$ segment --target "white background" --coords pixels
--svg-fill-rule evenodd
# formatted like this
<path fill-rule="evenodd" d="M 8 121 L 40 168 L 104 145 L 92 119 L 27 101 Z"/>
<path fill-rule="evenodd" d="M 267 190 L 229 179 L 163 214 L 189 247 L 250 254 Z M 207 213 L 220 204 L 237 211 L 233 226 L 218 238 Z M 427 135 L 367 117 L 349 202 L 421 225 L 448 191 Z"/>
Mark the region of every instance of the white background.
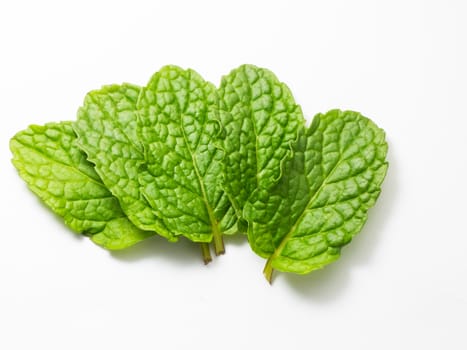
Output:
<path fill-rule="evenodd" d="M 359 349 L 466 349 L 467 303 L 467 67 L 467 10 L 465 1 L 370 1 L 107 1 L 15 1 L 0 2 L 0 175 L 0 349 Z M 243 238 L 227 239 L 227 253 L 206 267 L 200 262 L 198 249 L 187 243 L 171 244 L 156 238 L 123 252 L 109 253 L 70 231 L 30 193 L 10 163 L 9 138 L 30 124 L 73 119 L 86 92 L 105 84 L 127 82 L 143 85 L 156 70 L 168 63 L 193 68 L 217 85 L 221 76 L 244 62 L 269 68 L 289 86 L 308 117 L 335 108 L 359 110 L 387 131 L 390 167 L 381 196 L 361 234 L 344 250 L 340 261 L 307 276 L 277 274 L 271 287 L 262 277 L 263 260 L 253 254 Z"/>

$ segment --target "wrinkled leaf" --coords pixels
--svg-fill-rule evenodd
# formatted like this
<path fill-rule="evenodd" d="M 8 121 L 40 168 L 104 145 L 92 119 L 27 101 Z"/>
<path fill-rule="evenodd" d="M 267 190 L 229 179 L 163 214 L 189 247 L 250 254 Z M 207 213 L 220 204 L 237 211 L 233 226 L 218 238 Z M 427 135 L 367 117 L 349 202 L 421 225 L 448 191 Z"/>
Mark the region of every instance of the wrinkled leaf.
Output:
<path fill-rule="evenodd" d="M 143 145 L 139 142 L 136 132 L 137 127 L 136 102 L 140 92 L 140 87 L 129 84 L 106 86 L 99 90 L 92 91 L 86 95 L 83 106 L 78 111 L 77 120 L 73 126 L 78 136 L 78 146 L 87 153 L 88 160 L 95 164 L 95 169 L 106 186 L 119 200 L 123 210 L 130 220 L 141 229 L 155 231 L 170 240 L 175 240 L 174 236 L 169 232 L 142 195 L 138 179 L 140 168 L 144 162 Z"/>
<path fill-rule="evenodd" d="M 137 105 L 139 120 L 138 129 L 139 139 L 144 140 L 146 166 L 140 170 L 139 178 L 143 193 L 158 217 L 162 218 L 166 227 L 176 235 L 183 235 L 196 242 L 209 242 L 213 239 L 217 253 L 223 252 L 222 234 L 235 229 L 235 217 L 229 201 L 221 186 L 220 178 L 223 171 L 222 157 L 223 153 L 216 145 L 220 129 L 218 111 L 218 100 L 215 86 L 203 80 L 194 70 L 186 70 L 173 66 L 166 66 L 153 76 L 148 84 L 142 91 Z"/>
<path fill-rule="evenodd" d="M 66 224 L 74 231 L 91 235 L 95 242 L 109 249 L 122 249 L 132 245 L 154 234 L 140 230 L 130 223 L 121 209 L 117 200 L 106 188 L 95 171 L 92 164 L 87 161 L 85 156 L 76 145 L 76 136 L 69 121 L 61 123 L 50 123 L 43 126 L 33 125 L 15 135 L 10 142 L 10 147 L 14 157 L 12 161 L 14 165 L 31 190 L 49 207 L 57 214 L 63 218 Z"/>
<path fill-rule="evenodd" d="M 267 190 L 278 181 L 281 175 L 281 164 L 286 155 L 291 152 L 291 143 L 296 140 L 299 127 L 305 123 L 301 109 L 296 103 L 288 87 L 279 81 L 273 73 L 268 70 L 251 65 L 243 65 L 223 77 L 218 91 L 220 98 L 221 119 L 225 132 L 225 137 L 222 141 L 221 146 L 226 154 L 224 160 L 226 169 L 224 183 L 225 188 L 239 216 L 249 196 L 258 188 Z"/>
<path fill-rule="evenodd" d="M 373 122 L 356 112 L 333 110 L 324 115 L 318 114 L 309 128 L 303 129 L 294 149 L 294 155 L 285 162 L 283 176 L 276 186 L 270 191 L 259 189 L 253 194 L 245 208 L 244 214 L 249 223 L 248 236 L 251 247 L 259 255 L 268 259 L 265 269 L 265 275 L 270 280 L 273 269 L 302 274 L 318 269 L 337 259 L 343 246 L 349 243 L 354 236 L 360 231 L 367 218 L 367 210 L 373 206 L 380 192 L 380 187 L 387 170 L 386 154 L 387 150 L 384 131 L 376 126 Z"/>

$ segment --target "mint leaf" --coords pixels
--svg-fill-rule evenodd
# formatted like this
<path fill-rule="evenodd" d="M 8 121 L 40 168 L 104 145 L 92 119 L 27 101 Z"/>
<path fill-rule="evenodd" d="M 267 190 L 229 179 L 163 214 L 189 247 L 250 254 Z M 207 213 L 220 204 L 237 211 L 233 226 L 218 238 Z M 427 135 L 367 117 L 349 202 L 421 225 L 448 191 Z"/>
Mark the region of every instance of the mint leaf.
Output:
<path fill-rule="evenodd" d="M 138 131 L 139 139 L 144 140 L 146 166 L 140 170 L 139 178 L 143 193 L 153 209 L 164 222 L 165 226 L 176 235 L 182 235 L 196 242 L 209 242 L 213 240 L 217 255 L 224 252 L 222 234 L 235 230 L 236 219 L 228 199 L 221 186 L 220 177 L 224 170 L 222 162 L 223 152 L 216 147 L 220 130 L 217 93 L 213 85 L 205 81 L 194 70 L 186 70 L 173 66 L 166 66 L 154 75 L 142 91 L 137 105 L 139 118 Z"/>
<path fill-rule="evenodd" d="M 342 247 L 350 242 L 353 237 L 360 231 L 367 218 L 367 211 L 376 201 L 388 166 L 385 159 L 387 151 L 384 131 L 376 126 L 373 122 L 356 112 L 333 110 L 324 115 L 318 114 L 314 119 L 310 127 L 302 130 L 295 146 L 293 157 L 286 160 L 282 179 L 269 191 L 259 189 L 254 193 L 245 207 L 244 214 L 249 223 L 248 236 L 251 247 L 259 255 L 268 259 L 264 273 L 270 281 L 273 269 L 302 274 L 321 268 L 338 258 Z"/>
<path fill-rule="evenodd" d="M 74 231 L 91 235 L 95 242 L 109 249 L 122 249 L 134 244 L 154 234 L 153 233 L 139 230 L 128 221 L 121 209 L 117 200 L 106 188 L 95 171 L 91 163 L 87 161 L 85 156 L 76 146 L 76 136 L 69 121 L 61 123 L 50 123 L 43 126 L 33 125 L 15 135 L 10 141 L 10 148 L 14 156 L 12 162 L 31 190 L 49 207 L 57 214 L 63 217 L 66 224 Z M 98 237 L 108 237 L 106 241 Z"/>
<path fill-rule="evenodd" d="M 77 120 L 73 126 L 78 136 L 78 145 L 87 154 L 88 160 L 95 164 L 95 169 L 105 185 L 119 200 L 123 210 L 130 220 L 141 229 L 155 231 L 170 240 L 176 239 L 167 229 L 149 205 L 140 192 L 140 186 L 138 181 L 139 169 L 145 162 L 144 158 L 143 147 L 139 141 L 136 132 L 137 127 L 136 102 L 140 92 L 140 87 L 128 84 L 106 86 L 99 90 L 92 91 L 86 95 L 83 106 L 78 111 Z"/>
<path fill-rule="evenodd" d="M 281 163 L 286 155 L 290 153 L 292 142 L 296 140 L 299 127 L 305 123 L 301 109 L 296 103 L 288 87 L 279 81 L 273 73 L 268 70 L 251 65 L 243 65 L 223 77 L 218 92 L 220 97 L 221 117 L 222 124 L 225 129 L 225 138 L 220 145 L 225 151 L 225 188 L 239 216 L 249 196 L 259 187 L 266 190 L 279 180 L 281 173 Z"/>
<path fill-rule="evenodd" d="M 91 240 L 95 243 L 109 250 L 118 250 L 126 248 L 155 235 L 155 231 L 146 231 L 138 229 L 125 215 L 108 221 L 104 229 L 101 231 L 91 236 Z"/>
<path fill-rule="evenodd" d="M 51 123 L 41 126 L 31 126 L 15 135 L 10 142 L 14 164 L 29 187 L 36 194 L 75 231 L 88 235 L 96 243 L 109 249 L 123 249 L 157 233 L 174 242 L 181 236 L 199 243 L 206 263 L 211 259 L 209 243 L 213 241 L 216 255 L 224 253 L 223 235 L 241 231 L 247 233 L 250 246 L 257 254 L 267 259 L 264 274 L 270 282 L 274 270 L 304 274 L 325 266 L 338 258 L 342 249 L 360 231 L 366 220 L 368 211 L 378 198 L 388 165 L 386 159 L 387 147 L 384 131 L 357 112 L 333 110 L 316 116 L 310 126 L 306 128 L 301 109 L 295 102 L 290 90 L 269 70 L 250 65 L 241 65 L 222 78 L 219 90 L 193 71 L 167 65 L 151 77 L 147 86 L 141 87 L 129 84 L 113 85 L 88 93 L 75 122 Z"/>

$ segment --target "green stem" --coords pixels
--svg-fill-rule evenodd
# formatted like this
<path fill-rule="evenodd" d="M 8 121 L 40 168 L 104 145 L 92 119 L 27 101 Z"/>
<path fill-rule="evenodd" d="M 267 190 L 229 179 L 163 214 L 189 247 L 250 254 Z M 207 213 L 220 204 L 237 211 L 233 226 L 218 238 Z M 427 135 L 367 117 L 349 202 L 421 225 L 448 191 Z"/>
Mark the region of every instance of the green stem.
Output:
<path fill-rule="evenodd" d="M 267 261 L 263 271 L 263 273 L 265 277 L 270 284 L 272 284 L 272 275 L 274 270 L 272 266 L 272 260 L 270 257 Z"/>
<path fill-rule="evenodd" d="M 225 248 L 222 234 L 218 228 L 217 224 L 216 227 L 218 229 L 213 232 L 213 236 L 214 248 L 216 256 L 218 256 L 225 253 Z"/>
<path fill-rule="evenodd" d="M 206 265 L 212 261 L 212 256 L 211 258 L 209 243 L 200 243 L 201 250 L 202 252 L 203 260 L 205 264 Z"/>

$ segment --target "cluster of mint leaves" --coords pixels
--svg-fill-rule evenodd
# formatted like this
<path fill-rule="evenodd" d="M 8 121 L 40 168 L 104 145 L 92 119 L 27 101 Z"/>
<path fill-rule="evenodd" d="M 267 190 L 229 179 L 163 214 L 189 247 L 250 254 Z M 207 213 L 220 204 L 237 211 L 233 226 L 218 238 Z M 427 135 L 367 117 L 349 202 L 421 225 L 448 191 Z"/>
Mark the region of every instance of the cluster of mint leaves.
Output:
<path fill-rule="evenodd" d="M 358 112 L 335 110 L 316 115 L 309 126 L 288 88 L 269 70 L 251 65 L 241 65 L 222 78 L 219 88 L 206 81 L 195 71 L 167 65 L 153 75 L 145 88 L 130 84 L 112 85 L 88 93 L 77 114 L 77 120 L 31 126 L 15 135 L 10 142 L 14 165 L 31 190 L 73 230 L 88 236 L 96 243 L 108 249 L 124 249 L 156 234 L 175 242 L 182 236 L 199 244 L 206 264 L 211 260 L 210 243 L 216 255 L 224 253 L 223 235 L 245 233 L 253 251 L 268 261 L 263 272 L 270 282 L 273 270 L 304 274 L 320 268 L 336 260 L 341 250 L 361 229 L 367 218 L 367 211 L 376 202 L 388 165 L 386 159 L 387 147 L 384 131 Z"/>

